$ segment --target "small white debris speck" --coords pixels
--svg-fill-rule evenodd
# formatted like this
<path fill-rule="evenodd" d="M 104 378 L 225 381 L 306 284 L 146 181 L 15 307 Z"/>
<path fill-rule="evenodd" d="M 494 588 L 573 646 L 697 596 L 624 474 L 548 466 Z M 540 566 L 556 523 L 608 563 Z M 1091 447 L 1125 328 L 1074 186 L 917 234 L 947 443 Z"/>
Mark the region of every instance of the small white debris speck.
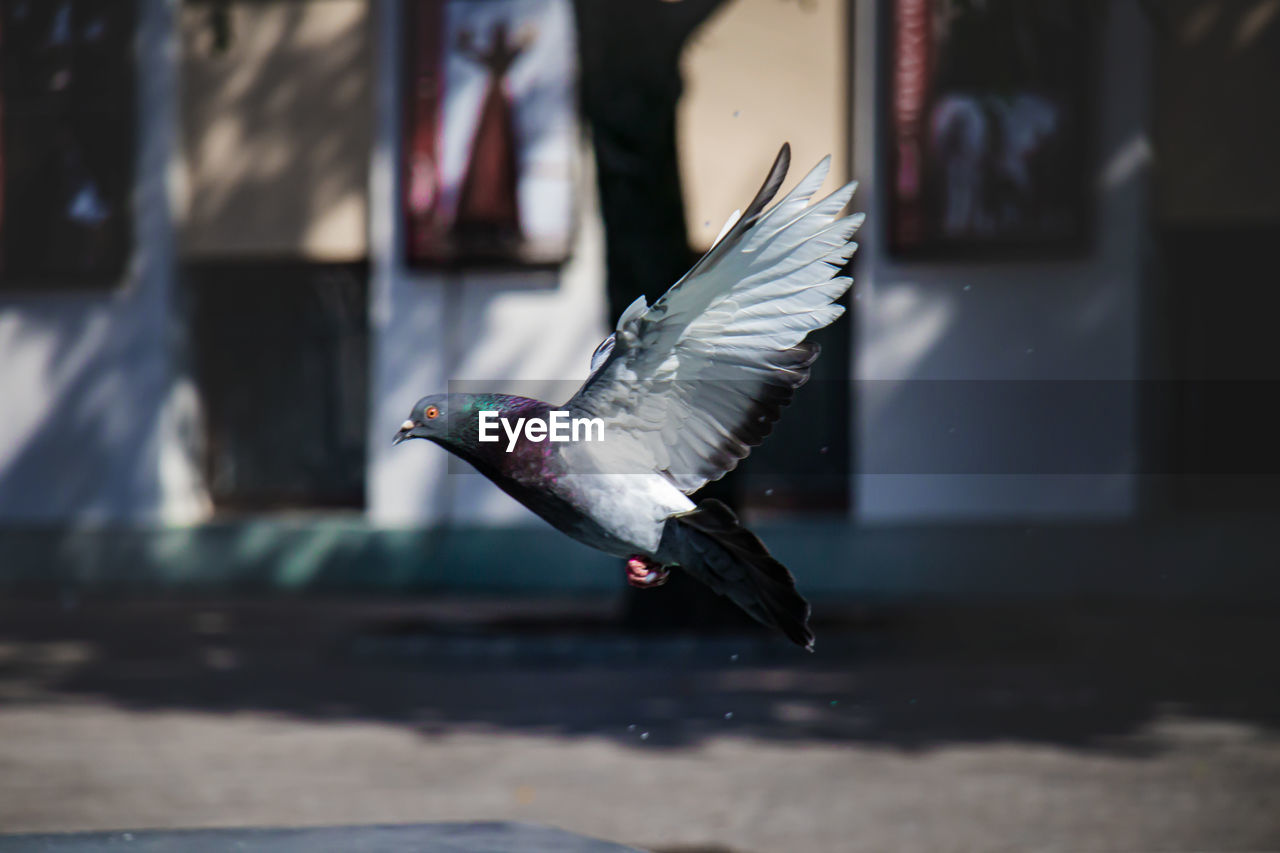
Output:
<path fill-rule="evenodd" d="M 730 655 L 730 658 L 729 658 L 731 662 L 735 662 L 739 659 L 739 655 L 737 653 Z"/>
<path fill-rule="evenodd" d="M 732 719 L 734 715 L 732 711 L 724 713 L 724 719 L 726 720 L 730 720 Z"/>
<path fill-rule="evenodd" d="M 963 291 L 967 292 L 972 290 L 971 289 L 971 285 L 967 284 L 963 286 Z"/>
<path fill-rule="evenodd" d="M 631 724 L 627 726 L 628 730 L 629 731 L 635 731 L 637 727 L 636 724 Z"/>
<path fill-rule="evenodd" d="M 770 488 L 765 490 L 764 494 L 767 496 L 772 496 L 774 493 L 774 489 Z"/>
<path fill-rule="evenodd" d="M 642 740 L 646 740 L 650 737 L 650 733 L 646 731 L 641 733 L 640 737 Z"/>

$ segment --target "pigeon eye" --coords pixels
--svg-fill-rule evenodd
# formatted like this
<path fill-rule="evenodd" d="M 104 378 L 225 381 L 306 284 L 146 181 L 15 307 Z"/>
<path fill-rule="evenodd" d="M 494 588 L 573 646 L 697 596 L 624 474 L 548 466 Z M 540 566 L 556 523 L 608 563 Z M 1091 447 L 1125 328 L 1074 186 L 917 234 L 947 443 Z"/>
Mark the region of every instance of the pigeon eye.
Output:
<path fill-rule="evenodd" d="M 433 406 L 428 406 L 425 410 L 424 414 L 427 419 L 434 419 L 438 417 L 439 411 L 437 407 Z"/>

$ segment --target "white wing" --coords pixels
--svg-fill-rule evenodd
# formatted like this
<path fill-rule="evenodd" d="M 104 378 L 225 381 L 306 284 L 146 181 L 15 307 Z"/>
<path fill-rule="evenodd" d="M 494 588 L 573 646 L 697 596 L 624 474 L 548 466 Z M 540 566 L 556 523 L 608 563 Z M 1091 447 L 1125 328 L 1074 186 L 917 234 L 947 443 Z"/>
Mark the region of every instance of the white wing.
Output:
<path fill-rule="evenodd" d="M 733 221 L 710 251 L 651 308 L 642 296 L 623 313 L 612 336 L 596 351 L 592 374 L 566 406 L 577 413 L 604 419 L 606 445 L 621 438 L 630 465 L 637 461 L 667 475 L 686 494 L 732 470 L 768 433 L 797 388 L 806 381 L 819 348 L 803 339 L 811 332 L 832 323 L 845 309 L 833 303 L 851 286 L 851 278 L 837 275 L 857 247 L 850 239 L 863 220 L 861 214 L 838 219 L 856 189 L 852 182 L 813 206 L 807 203 L 826 176 L 831 158 L 825 158 L 778 205 L 763 213 L 783 182 L 790 159 L 789 145 L 784 145 L 764 185 L 743 216 Z"/>

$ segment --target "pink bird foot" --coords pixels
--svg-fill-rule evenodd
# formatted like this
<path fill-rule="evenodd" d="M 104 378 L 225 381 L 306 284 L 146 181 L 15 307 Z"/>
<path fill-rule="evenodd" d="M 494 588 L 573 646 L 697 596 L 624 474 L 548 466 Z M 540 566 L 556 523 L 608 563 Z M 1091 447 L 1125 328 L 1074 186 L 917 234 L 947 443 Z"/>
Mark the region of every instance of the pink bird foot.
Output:
<path fill-rule="evenodd" d="M 663 585 L 668 579 L 670 571 L 658 563 L 642 555 L 632 555 L 627 562 L 627 581 L 631 586 L 639 588 L 650 588 Z"/>

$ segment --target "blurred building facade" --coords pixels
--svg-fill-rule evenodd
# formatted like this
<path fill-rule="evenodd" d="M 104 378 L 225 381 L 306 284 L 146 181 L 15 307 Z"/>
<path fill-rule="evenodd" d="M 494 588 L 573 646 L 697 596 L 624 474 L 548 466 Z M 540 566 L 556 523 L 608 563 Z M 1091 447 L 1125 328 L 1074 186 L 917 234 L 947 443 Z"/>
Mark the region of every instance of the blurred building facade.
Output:
<path fill-rule="evenodd" d="M 439 582 L 446 570 L 420 568 L 429 550 L 440 563 L 480 557 L 452 533 L 488 527 L 493 547 L 523 547 L 558 562 L 561 547 L 531 515 L 477 476 L 453 472 L 445 454 L 425 445 L 392 448 L 390 438 L 416 398 L 463 380 L 562 397 L 608 329 L 606 238 L 588 122 L 573 155 L 574 225 L 567 262 L 557 265 L 412 267 L 404 260 L 405 3 L 391 0 L 137 0 L 134 63 L 134 132 L 131 253 L 123 272 L 96 286 L 27 280 L 6 270 L 0 292 L 0 533 L 16 573 L 38 578 L 41 560 L 68 560 L 83 576 L 134 554 L 181 579 L 219 571 L 224 562 L 277 560 L 279 578 L 304 583 L 328 561 L 380 560 L 373 582 Z M 1182 519 L 1199 509 L 1270 511 L 1265 493 L 1234 488 L 1205 504 L 1195 476 L 1248 473 L 1250 462 L 1187 464 L 1236 434 L 1187 400 L 1182 380 L 1275 378 L 1260 321 L 1275 297 L 1259 295 L 1249 267 L 1280 228 L 1279 124 L 1265 105 L 1280 51 L 1280 23 L 1269 3 L 1089 3 L 1097 40 L 1078 68 L 1089 81 L 1091 238 L 1075 251 L 972 258 L 907 258 L 889 251 L 889 154 L 896 37 L 912 3 L 883 0 L 735 0 L 711 5 L 679 55 L 678 157 L 689 246 L 705 249 L 729 213 L 746 202 L 782 140 L 792 142 L 795 173 L 831 152 L 834 180 L 860 179 L 855 207 L 867 211 L 848 322 L 828 343 L 822 373 L 737 485 L 750 512 L 777 522 L 780 552 L 821 564 L 824 550 L 865 553 L 869 575 L 831 570 L 816 583 L 831 590 L 926 588 L 953 531 Z M 612 588 L 617 578 L 567 542 L 576 569 L 562 573 L 565 586 Z M 825 500 L 807 503 L 794 470 L 821 472 Z M 891 530 L 925 530 L 926 554 L 895 544 Z M 517 585 L 495 559 L 473 582 Z M 67 531 L 110 537 L 110 559 Z M 12 31 L 21 3 L 5 2 L 1 43 Z M 914 557 L 928 564 L 917 577 L 888 576 Z M 94 4 L 68 3 L 73 20 L 89 26 Z M 1179 274 L 1214 275 L 1223 297 L 1206 300 L 1205 280 Z"/>

